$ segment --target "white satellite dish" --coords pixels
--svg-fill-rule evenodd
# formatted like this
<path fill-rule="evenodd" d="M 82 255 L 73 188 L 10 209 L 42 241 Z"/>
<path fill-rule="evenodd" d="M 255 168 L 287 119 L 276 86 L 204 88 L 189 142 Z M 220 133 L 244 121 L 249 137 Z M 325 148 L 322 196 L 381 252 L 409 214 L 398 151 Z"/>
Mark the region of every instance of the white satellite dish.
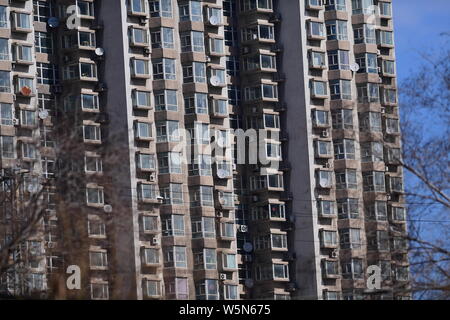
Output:
<path fill-rule="evenodd" d="M 38 114 L 39 118 L 43 120 L 47 118 L 48 118 L 49 115 L 48 110 L 42 109 L 44 110 L 40 110 Z"/>
<path fill-rule="evenodd" d="M 227 171 L 223 169 L 219 169 L 218 171 L 217 169 L 217 176 L 221 179 L 223 179 L 227 177 Z"/>
<path fill-rule="evenodd" d="M 111 213 L 113 209 L 111 205 L 107 204 L 106 206 L 105 204 L 103 208 L 104 212 L 109 213 Z"/>
<path fill-rule="evenodd" d="M 246 242 L 245 244 L 244 242 L 243 249 L 244 251 L 248 253 L 252 252 L 253 251 L 253 247 L 252 243 L 248 242 Z"/>
<path fill-rule="evenodd" d="M 354 72 L 355 72 L 359 71 L 360 67 L 358 63 L 354 63 L 350 64 L 350 70 Z"/>
<path fill-rule="evenodd" d="M 219 20 L 217 16 L 211 16 L 209 19 L 210 24 L 215 26 L 219 24 L 220 21 Z"/>
<path fill-rule="evenodd" d="M 99 47 L 95 49 L 95 54 L 98 56 L 103 56 L 105 51 L 104 50 L 104 49 Z"/>
<path fill-rule="evenodd" d="M 211 85 L 215 86 L 219 86 L 220 84 L 220 79 L 216 76 L 212 76 L 210 79 L 210 81 Z"/>

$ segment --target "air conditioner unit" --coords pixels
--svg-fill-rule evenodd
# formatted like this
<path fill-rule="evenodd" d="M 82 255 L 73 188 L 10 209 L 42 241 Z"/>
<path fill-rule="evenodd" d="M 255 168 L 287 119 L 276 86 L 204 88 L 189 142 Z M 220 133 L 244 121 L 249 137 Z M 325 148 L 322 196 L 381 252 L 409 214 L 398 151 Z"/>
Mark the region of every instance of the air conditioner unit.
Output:
<path fill-rule="evenodd" d="M 338 252 L 335 248 L 335 250 L 332 250 L 329 255 L 330 258 L 337 258 L 338 256 Z"/>
<path fill-rule="evenodd" d="M 140 17 L 139 20 L 139 24 L 144 25 L 147 23 L 148 19 L 148 17 L 144 16 L 145 17 Z"/>
<path fill-rule="evenodd" d="M 156 237 L 152 239 L 152 244 L 155 245 L 159 245 L 160 242 L 158 238 L 157 239 Z"/>
<path fill-rule="evenodd" d="M 321 133 L 321 135 L 324 139 L 325 138 L 329 137 L 329 132 L 327 130 L 323 130 Z"/>
<path fill-rule="evenodd" d="M 218 218 L 223 217 L 223 212 L 221 211 L 216 211 L 216 217 L 220 217 Z"/>
<path fill-rule="evenodd" d="M 385 172 L 389 172 L 389 167 L 387 166 L 385 166 Z"/>
<path fill-rule="evenodd" d="M 155 174 L 151 174 L 149 177 L 149 181 L 151 182 L 155 182 L 156 180 L 156 175 Z"/>
<path fill-rule="evenodd" d="M 327 161 L 324 165 L 323 167 L 329 169 L 331 168 L 331 163 Z"/>
<path fill-rule="evenodd" d="M 249 232 L 248 231 L 248 226 L 246 225 L 242 225 L 239 227 L 239 231 L 243 233 Z"/>
<path fill-rule="evenodd" d="M 227 280 L 227 275 L 224 273 L 220 273 L 219 277 L 221 281 L 222 280 L 223 282 L 223 280 Z"/>
<path fill-rule="evenodd" d="M 382 107 L 381 109 L 381 113 L 384 114 L 386 113 L 386 108 Z"/>
<path fill-rule="evenodd" d="M 234 162 L 232 165 L 233 172 L 234 171 L 238 170 L 237 169 L 237 166 Z"/>
<path fill-rule="evenodd" d="M 15 126 L 19 125 L 20 122 L 18 118 L 13 118 L 12 122 L 13 120 L 13 125 Z"/>
<path fill-rule="evenodd" d="M 145 49 L 144 47 L 144 53 L 145 55 L 149 55 L 151 52 L 150 48 L 146 47 Z"/>
<path fill-rule="evenodd" d="M 48 248 L 50 249 L 55 247 L 55 243 L 53 242 L 48 242 L 47 245 Z"/>

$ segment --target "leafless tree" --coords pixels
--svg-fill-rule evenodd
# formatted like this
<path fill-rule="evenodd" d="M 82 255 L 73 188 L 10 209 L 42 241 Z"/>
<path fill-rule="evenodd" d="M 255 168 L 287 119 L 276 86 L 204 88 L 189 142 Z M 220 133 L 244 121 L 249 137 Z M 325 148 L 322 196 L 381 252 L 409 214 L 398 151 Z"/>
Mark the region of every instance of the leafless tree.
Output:
<path fill-rule="evenodd" d="M 409 218 L 409 233 L 407 237 L 410 243 L 411 286 L 416 298 L 429 299 L 450 299 L 450 293 L 450 186 L 449 155 L 450 149 L 450 36 L 442 35 L 443 45 L 439 52 L 420 53 L 421 65 L 400 86 L 400 107 L 402 126 L 403 158 L 400 163 L 404 167 L 406 184 L 405 193 L 407 201 Z"/>

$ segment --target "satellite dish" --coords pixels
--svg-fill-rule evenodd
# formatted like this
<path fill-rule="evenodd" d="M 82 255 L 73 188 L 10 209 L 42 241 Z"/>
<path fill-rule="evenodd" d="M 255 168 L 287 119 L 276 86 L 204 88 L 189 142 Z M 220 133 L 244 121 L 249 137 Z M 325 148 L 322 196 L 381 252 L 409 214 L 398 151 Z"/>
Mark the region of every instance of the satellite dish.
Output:
<path fill-rule="evenodd" d="M 215 26 L 219 24 L 219 20 L 217 16 L 211 16 L 209 19 L 210 24 Z"/>
<path fill-rule="evenodd" d="M 23 86 L 20 90 L 20 93 L 25 96 L 30 96 L 32 92 L 31 88 L 27 86 Z"/>
<path fill-rule="evenodd" d="M 109 213 L 111 213 L 113 209 L 111 205 L 107 204 L 106 206 L 105 204 L 103 208 L 104 212 Z"/>
<path fill-rule="evenodd" d="M 59 19 L 56 17 L 50 17 L 47 22 L 50 27 L 53 28 L 57 28 L 59 25 Z"/>
<path fill-rule="evenodd" d="M 34 193 L 38 191 L 38 187 L 36 183 L 33 182 L 33 183 L 28 184 L 28 185 L 27 189 L 29 193 Z"/>
<path fill-rule="evenodd" d="M 223 169 L 219 169 L 217 172 L 217 176 L 221 179 L 223 179 L 227 177 L 227 171 Z"/>
<path fill-rule="evenodd" d="M 244 242 L 243 249 L 246 253 L 249 253 L 253 251 L 253 246 L 251 242 L 246 242 L 245 244 Z"/>
<path fill-rule="evenodd" d="M 99 47 L 95 49 L 95 54 L 98 56 L 103 56 L 105 51 L 104 50 L 104 49 Z"/>
<path fill-rule="evenodd" d="M 350 64 L 350 70 L 354 72 L 355 72 L 359 71 L 360 67 L 358 63 L 354 63 Z"/>
<path fill-rule="evenodd" d="M 210 79 L 210 81 L 211 85 L 215 86 L 219 86 L 220 82 L 220 79 L 216 76 L 212 76 Z"/>
<path fill-rule="evenodd" d="M 245 282 L 245 286 L 249 288 L 252 288 L 254 285 L 254 281 L 251 279 L 246 279 Z"/>
<path fill-rule="evenodd" d="M 39 118 L 43 120 L 47 118 L 48 118 L 49 115 L 48 110 L 42 109 L 44 110 L 40 110 L 38 114 Z"/>

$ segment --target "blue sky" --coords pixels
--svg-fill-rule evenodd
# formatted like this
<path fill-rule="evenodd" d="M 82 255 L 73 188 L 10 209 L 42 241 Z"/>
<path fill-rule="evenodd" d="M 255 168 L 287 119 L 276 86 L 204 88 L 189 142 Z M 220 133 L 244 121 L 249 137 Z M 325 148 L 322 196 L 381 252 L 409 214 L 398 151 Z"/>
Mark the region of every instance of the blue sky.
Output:
<path fill-rule="evenodd" d="M 438 50 L 445 42 L 439 34 L 445 32 L 450 33 L 450 0 L 393 0 L 394 12 L 394 21 L 398 75 L 400 82 L 410 73 L 419 62 L 422 62 L 419 57 L 419 52 L 427 52 L 430 50 Z M 449 44 L 447 39 L 447 46 Z"/>

